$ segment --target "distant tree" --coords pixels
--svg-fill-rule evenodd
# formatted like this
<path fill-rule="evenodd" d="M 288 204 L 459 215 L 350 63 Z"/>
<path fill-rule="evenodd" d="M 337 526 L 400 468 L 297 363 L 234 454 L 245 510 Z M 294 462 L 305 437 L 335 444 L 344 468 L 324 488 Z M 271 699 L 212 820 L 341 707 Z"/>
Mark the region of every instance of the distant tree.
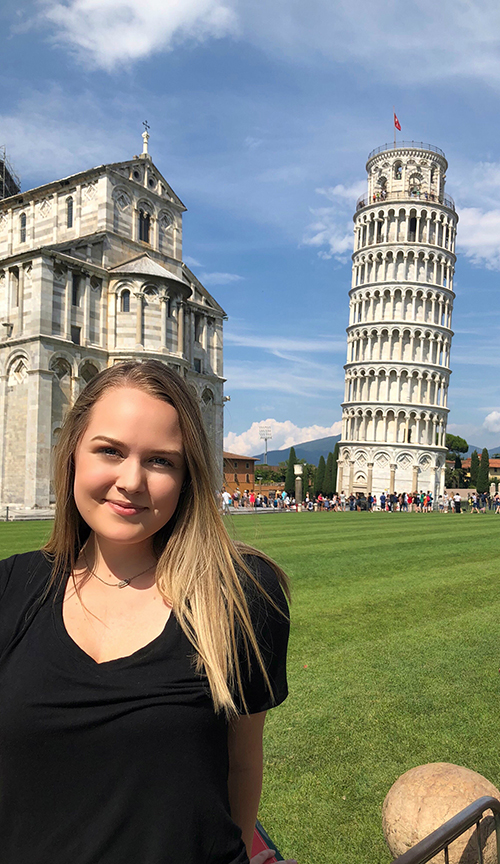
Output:
<path fill-rule="evenodd" d="M 314 488 L 314 478 L 316 469 L 315 465 L 308 463 L 305 459 L 299 460 L 303 465 L 302 490 L 303 499 L 305 498 L 307 493 Z"/>
<path fill-rule="evenodd" d="M 453 453 L 466 453 L 468 449 L 468 445 L 467 441 L 459 436 L 457 436 L 447 433 L 446 436 L 446 446 L 449 451 Z"/>
<path fill-rule="evenodd" d="M 479 458 L 478 454 L 476 450 L 474 450 L 471 455 L 470 480 L 470 486 L 475 489 L 477 485 L 478 474 L 479 468 Z"/>
<path fill-rule="evenodd" d="M 295 476 L 293 467 L 298 461 L 295 451 L 294 447 L 292 446 L 289 452 L 289 456 L 287 462 L 287 466 L 285 480 L 285 489 L 288 495 L 293 496 L 295 493 Z"/>
<path fill-rule="evenodd" d="M 477 479 L 476 488 L 478 492 L 484 492 L 488 491 L 489 485 L 489 455 L 486 447 L 482 451 Z"/>
<path fill-rule="evenodd" d="M 262 483 L 267 484 L 283 482 L 286 470 L 286 463 L 283 463 L 284 467 L 282 472 L 278 467 L 278 470 L 274 470 L 273 466 L 269 466 L 264 464 L 255 464 L 255 478 L 260 477 L 262 478 Z"/>
<path fill-rule="evenodd" d="M 329 452 L 327 457 L 326 464 L 324 484 L 324 494 L 328 496 L 332 495 L 334 491 L 333 480 L 333 453 Z"/>
<path fill-rule="evenodd" d="M 315 477 L 314 490 L 314 494 L 316 495 L 324 492 L 324 485 L 326 468 L 326 464 L 323 455 L 321 455 L 319 460 L 317 469 Z"/>
<path fill-rule="evenodd" d="M 445 487 L 448 489 L 457 488 L 461 488 L 462 484 L 462 472 L 456 470 L 450 467 L 445 467 Z"/>
<path fill-rule="evenodd" d="M 333 453 L 333 492 L 335 492 L 337 488 L 337 474 L 338 470 L 339 448 L 339 442 L 336 442 Z M 367 490 L 370 491 L 372 490 Z"/>
<path fill-rule="evenodd" d="M 455 481 L 452 488 L 461 488 L 463 485 L 463 478 L 462 461 L 457 452 L 455 458 L 453 473 Z"/>

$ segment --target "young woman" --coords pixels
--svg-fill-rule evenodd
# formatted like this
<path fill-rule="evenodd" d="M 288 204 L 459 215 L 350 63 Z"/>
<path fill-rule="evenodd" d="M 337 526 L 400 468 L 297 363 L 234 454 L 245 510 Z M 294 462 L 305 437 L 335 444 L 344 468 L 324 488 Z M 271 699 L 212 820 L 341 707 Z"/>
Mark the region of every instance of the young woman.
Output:
<path fill-rule="evenodd" d="M 87 385 L 68 415 L 57 446 L 55 480 L 57 502 L 52 536 L 43 551 L 14 556 L 0 563 L 0 840 L 2 864 L 211 864 L 245 864 L 249 858 L 262 778 L 262 735 L 266 710 L 287 698 L 285 658 L 288 633 L 287 578 L 266 556 L 230 541 L 218 512 L 208 444 L 196 401 L 182 379 L 158 361 L 119 364 L 102 372 Z M 254 857 L 253 864 L 262 864 L 270 856 L 264 852 Z"/>

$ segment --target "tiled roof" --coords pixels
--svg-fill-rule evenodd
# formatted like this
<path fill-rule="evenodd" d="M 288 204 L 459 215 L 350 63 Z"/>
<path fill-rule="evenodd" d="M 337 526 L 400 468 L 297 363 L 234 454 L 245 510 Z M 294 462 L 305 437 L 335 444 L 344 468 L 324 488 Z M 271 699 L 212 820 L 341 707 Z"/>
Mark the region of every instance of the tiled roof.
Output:
<path fill-rule="evenodd" d="M 109 270 L 109 272 L 120 274 L 124 273 L 154 276 L 168 279 L 182 283 L 184 286 L 189 287 L 185 281 L 154 260 L 145 252 L 143 255 L 129 260 Z"/>

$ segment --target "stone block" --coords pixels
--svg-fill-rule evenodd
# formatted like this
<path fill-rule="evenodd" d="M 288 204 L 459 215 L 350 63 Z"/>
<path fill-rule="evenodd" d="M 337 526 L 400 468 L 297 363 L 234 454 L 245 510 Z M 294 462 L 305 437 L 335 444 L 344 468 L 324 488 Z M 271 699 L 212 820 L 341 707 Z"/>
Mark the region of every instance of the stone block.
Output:
<path fill-rule="evenodd" d="M 466 807 L 482 796 L 492 796 L 500 799 L 500 791 L 488 780 L 478 773 L 465 767 L 443 762 L 438 762 L 412 768 L 397 779 L 389 791 L 383 804 L 382 817 L 384 837 L 393 857 L 399 857 Z M 449 864 L 478 864 L 475 828 L 471 828 L 449 846 Z M 484 864 L 497 864 L 496 845 L 493 815 L 487 810 L 480 827 L 480 835 Z M 444 864 L 445 859 L 443 851 L 432 859 L 433 864 Z"/>

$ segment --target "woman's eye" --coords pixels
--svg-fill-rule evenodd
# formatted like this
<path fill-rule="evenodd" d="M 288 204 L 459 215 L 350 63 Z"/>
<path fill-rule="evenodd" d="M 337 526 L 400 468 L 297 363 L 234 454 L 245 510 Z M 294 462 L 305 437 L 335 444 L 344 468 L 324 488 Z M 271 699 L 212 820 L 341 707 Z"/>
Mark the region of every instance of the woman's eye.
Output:
<path fill-rule="evenodd" d="M 112 456 L 118 456 L 120 455 L 118 451 L 114 448 L 110 447 L 102 447 L 104 448 L 100 448 L 99 452 L 105 455 Z"/>
<path fill-rule="evenodd" d="M 166 467 L 171 466 L 172 463 L 166 458 L 164 457 L 153 457 L 151 461 L 155 464 L 161 467 Z"/>

